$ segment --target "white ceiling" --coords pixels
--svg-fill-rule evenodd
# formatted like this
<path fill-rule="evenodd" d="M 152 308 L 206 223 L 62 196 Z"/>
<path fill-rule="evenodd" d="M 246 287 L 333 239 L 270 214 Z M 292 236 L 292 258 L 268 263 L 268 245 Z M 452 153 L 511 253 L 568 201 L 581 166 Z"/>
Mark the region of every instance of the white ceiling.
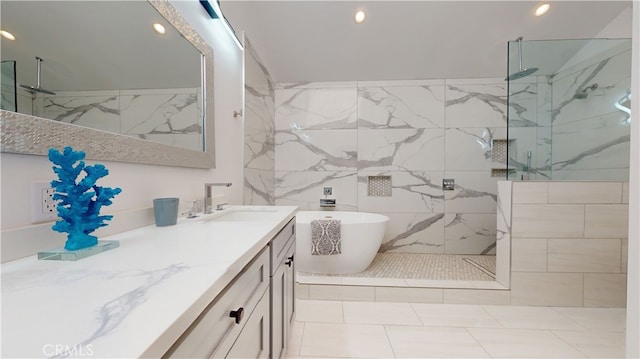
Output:
<path fill-rule="evenodd" d="M 225 15 L 240 36 L 244 30 L 276 82 L 292 82 L 453 78 L 506 77 L 507 41 L 523 36 L 525 40 L 577 39 L 594 37 L 620 13 L 631 6 L 631 1 L 568 1 L 552 2 L 550 13 L 536 18 L 533 13 L 538 2 L 521 1 L 252 1 L 223 0 L 221 6 Z M 561 64 L 545 64 L 551 60 L 551 54 L 538 51 L 528 52 L 525 46 L 523 58 L 524 67 L 558 68 Z M 355 24 L 352 17 L 357 9 L 366 10 L 367 20 L 361 25 Z M 517 64 L 513 50 L 511 65 Z M 577 48 L 562 56 L 569 58 Z"/>

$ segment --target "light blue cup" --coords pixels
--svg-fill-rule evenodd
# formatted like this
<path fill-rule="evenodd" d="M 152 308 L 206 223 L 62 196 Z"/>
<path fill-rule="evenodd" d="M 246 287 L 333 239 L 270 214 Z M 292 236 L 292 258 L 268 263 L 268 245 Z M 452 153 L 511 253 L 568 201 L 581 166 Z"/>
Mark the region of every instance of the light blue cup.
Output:
<path fill-rule="evenodd" d="M 158 198 L 153 200 L 154 214 L 156 225 L 158 227 L 175 225 L 177 222 L 179 203 L 179 198 Z"/>

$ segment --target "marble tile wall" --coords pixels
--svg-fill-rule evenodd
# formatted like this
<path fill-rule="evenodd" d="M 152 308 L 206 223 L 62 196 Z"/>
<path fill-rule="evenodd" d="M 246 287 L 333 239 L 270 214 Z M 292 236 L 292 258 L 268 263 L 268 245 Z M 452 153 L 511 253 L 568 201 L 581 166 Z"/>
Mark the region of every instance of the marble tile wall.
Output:
<path fill-rule="evenodd" d="M 183 89 L 93 91 L 69 92 L 58 91 L 55 95 L 38 95 L 33 102 L 33 115 L 78 125 L 127 135 L 164 144 L 201 151 L 204 145 L 202 124 L 198 119 L 202 117 L 201 94 L 198 88 L 187 88 Z"/>
<path fill-rule="evenodd" d="M 553 151 L 552 169 L 554 180 L 628 180 L 630 127 L 629 115 L 615 108 L 614 104 L 630 90 L 631 72 L 630 43 L 627 47 L 615 48 L 606 56 L 588 60 L 581 64 L 559 72 L 553 79 L 553 108 L 552 115 L 553 129 L 552 133 Z M 583 99 L 575 97 L 576 92 L 597 83 L 597 89 L 587 91 L 588 96 Z"/>
<path fill-rule="evenodd" d="M 511 242 L 511 304 L 518 305 L 608 307 L 624 307 L 626 300 L 626 266 L 628 226 L 628 205 L 625 198 L 625 182 L 514 182 L 512 187 Z"/>
<path fill-rule="evenodd" d="M 244 205 L 275 205 L 275 85 L 268 71 L 261 61 L 245 34 L 244 42 L 245 96 L 245 106 L 243 110 L 244 118 Z"/>
<path fill-rule="evenodd" d="M 622 44 L 598 55 L 580 60 L 573 59 L 575 64 L 561 70 L 552 76 L 529 76 L 509 83 L 509 136 L 510 140 L 509 165 L 514 172 L 509 179 L 519 180 L 528 176 L 530 180 L 628 180 L 629 148 L 629 116 L 615 108 L 614 104 L 625 95 L 630 87 L 631 60 L 629 44 Z M 596 83 L 598 89 L 586 91 L 588 95 L 585 99 L 576 97 L 576 93 Z M 531 160 L 527 160 L 529 152 Z"/>
<path fill-rule="evenodd" d="M 391 217 L 381 251 L 466 254 L 495 253 L 497 182 L 499 178 L 491 177 L 491 169 L 497 165 L 504 169 L 504 164 L 495 164 L 491 157 L 492 139 L 506 139 L 506 83 L 501 79 L 438 80 L 370 81 L 327 83 L 279 84 L 276 91 L 275 150 L 276 204 L 294 204 L 305 210 L 320 210 L 319 201 L 323 196 L 323 187 L 333 187 L 333 197 L 337 200 L 336 210 L 345 210 L 381 213 Z M 392 194 L 389 198 L 368 196 L 367 185 L 369 176 L 391 176 Z M 456 184 L 453 191 L 442 191 L 442 178 L 455 178 Z"/>

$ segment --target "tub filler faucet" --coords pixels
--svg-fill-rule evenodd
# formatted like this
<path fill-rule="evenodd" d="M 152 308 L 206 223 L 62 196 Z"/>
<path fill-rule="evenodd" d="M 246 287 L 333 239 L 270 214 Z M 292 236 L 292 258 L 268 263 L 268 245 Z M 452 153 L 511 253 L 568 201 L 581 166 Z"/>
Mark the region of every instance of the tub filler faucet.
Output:
<path fill-rule="evenodd" d="M 229 187 L 233 184 L 231 183 L 205 183 L 205 191 L 204 208 L 204 212 L 205 214 L 209 214 L 213 212 L 213 187 L 216 186 L 220 186 Z"/>

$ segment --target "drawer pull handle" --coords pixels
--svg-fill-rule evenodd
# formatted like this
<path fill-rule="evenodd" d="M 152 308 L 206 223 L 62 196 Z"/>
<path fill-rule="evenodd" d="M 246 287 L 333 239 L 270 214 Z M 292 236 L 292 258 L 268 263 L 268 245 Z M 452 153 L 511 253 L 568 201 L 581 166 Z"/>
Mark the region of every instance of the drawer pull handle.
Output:
<path fill-rule="evenodd" d="M 242 308 L 241 306 L 238 310 L 230 312 L 229 317 L 234 318 L 235 318 L 235 323 L 238 324 L 241 322 L 243 316 L 244 310 L 243 306 Z"/>
<path fill-rule="evenodd" d="M 289 260 L 284 263 L 289 266 L 290 268 L 292 264 L 294 259 L 294 256 L 293 255 L 287 258 Z"/>

